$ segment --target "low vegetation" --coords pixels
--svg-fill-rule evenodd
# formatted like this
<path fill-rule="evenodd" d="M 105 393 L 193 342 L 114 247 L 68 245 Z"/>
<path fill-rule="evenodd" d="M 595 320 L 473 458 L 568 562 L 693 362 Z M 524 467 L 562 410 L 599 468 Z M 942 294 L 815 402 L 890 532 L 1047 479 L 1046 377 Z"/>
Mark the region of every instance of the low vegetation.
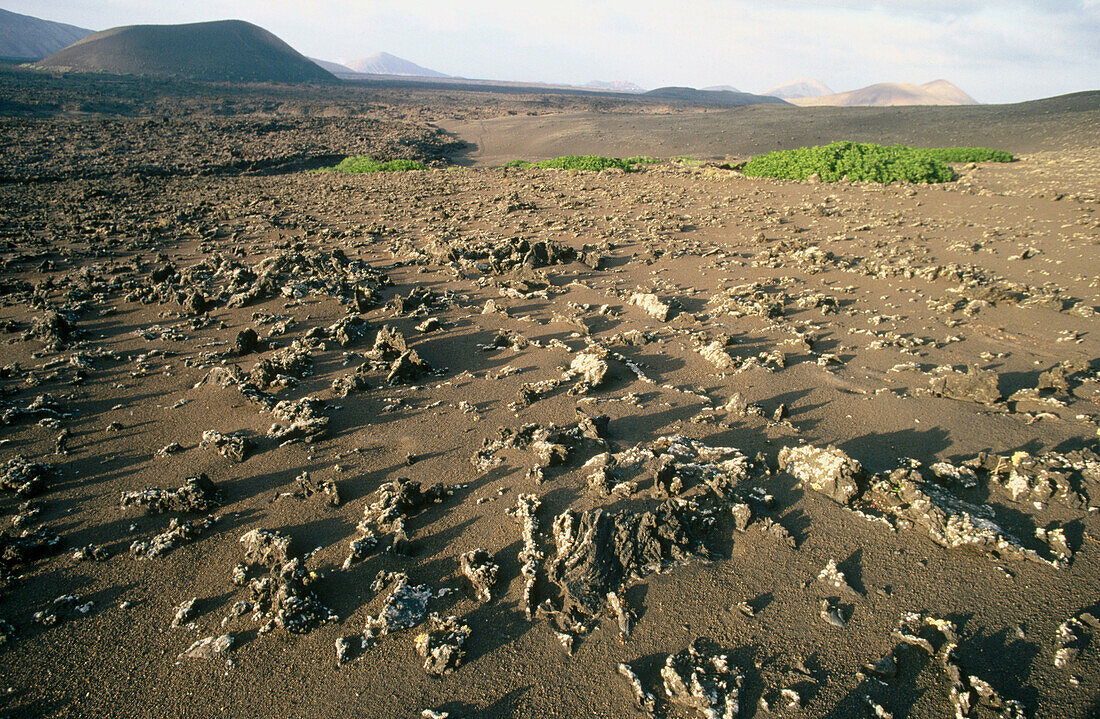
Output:
<path fill-rule="evenodd" d="M 424 170 L 428 169 L 423 163 L 413 160 L 401 159 L 386 161 L 380 161 L 364 156 L 354 156 L 346 158 L 334 167 L 320 168 L 317 172 L 369 173 L 376 172 L 398 172 Z"/>
<path fill-rule="evenodd" d="M 1011 153 L 1000 150 L 981 147 L 951 147 L 947 148 L 929 148 L 922 151 L 943 162 L 951 163 L 1012 162 L 1016 159 Z"/>
<path fill-rule="evenodd" d="M 532 163 L 521 159 L 514 160 L 504 165 L 506 167 L 533 167 L 543 169 L 560 169 L 586 171 L 599 171 L 607 169 L 617 169 L 627 172 L 635 170 L 637 165 L 646 164 L 653 164 L 661 161 L 653 157 L 639 156 L 628 158 L 616 158 L 593 155 L 569 155 Z"/>
<path fill-rule="evenodd" d="M 886 146 L 868 143 L 838 142 L 827 145 L 772 152 L 754 158 L 741 169 L 746 176 L 804 180 L 815 174 L 824 182 L 848 181 L 931 183 L 947 182 L 956 179 L 956 174 L 947 163 L 958 162 L 1010 161 L 1014 159 L 1009 153 L 985 148 L 916 148 L 898 145 Z"/>

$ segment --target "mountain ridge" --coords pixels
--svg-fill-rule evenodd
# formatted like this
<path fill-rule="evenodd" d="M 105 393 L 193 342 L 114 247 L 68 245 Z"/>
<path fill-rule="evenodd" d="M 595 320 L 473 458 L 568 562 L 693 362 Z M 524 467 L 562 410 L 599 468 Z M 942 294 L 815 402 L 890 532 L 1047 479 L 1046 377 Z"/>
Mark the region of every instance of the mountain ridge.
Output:
<path fill-rule="evenodd" d="M 0 58 L 26 62 L 38 61 L 56 52 L 95 32 L 88 29 L 0 9 Z"/>
<path fill-rule="evenodd" d="M 801 77 L 790 82 L 775 86 L 761 93 L 787 100 L 791 100 L 807 97 L 814 97 L 831 95 L 835 92 L 822 82 L 813 78 Z"/>
<path fill-rule="evenodd" d="M 923 85 L 916 85 L 909 83 L 883 82 L 850 91 L 821 96 L 796 98 L 790 101 L 801 106 L 870 106 L 875 107 L 929 105 L 974 105 L 978 102 L 953 84 L 945 80 L 937 80 Z"/>
<path fill-rule="evenodd" d="M 342 64 L 353 72 L 366 74 L 444 78 L 451 77 L 446 74 L 432 69 L 426 68 L 410 61 L 385 52 L 379 52 L 358 59 L 346 62 Z"/>

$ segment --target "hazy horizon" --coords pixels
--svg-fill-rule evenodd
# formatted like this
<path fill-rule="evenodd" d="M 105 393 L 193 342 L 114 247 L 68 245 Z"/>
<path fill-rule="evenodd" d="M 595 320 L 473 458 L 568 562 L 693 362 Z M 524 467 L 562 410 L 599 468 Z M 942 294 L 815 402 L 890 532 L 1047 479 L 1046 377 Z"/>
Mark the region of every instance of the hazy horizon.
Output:
<path fill-rule="evenodd" d="M 199 0 L 185 4 L 135 0 L 6 0 L 0 7 L 15 12 L 98 30 L 121 25 L 195 22 L 241 18 L 271 31 L 307 56 L 341 63 L 382 51 L 450 75 L 497 80 L 581 84 L 594 80 L 632 82 L 644 87 L 732 85 L 753 93 L 802 77 L 816 78 L 840 93 L 879 82 L 925 82 L 946 78 L 982 102 L 1013 102 L 1098 88 L 1096 71 L 1100 64 L 1100 0 L 997 2 L 990 0 L 901 0 L 889 3 L 866 0 L 815 2 L 780 0 L 760 9 L 744 1 L 697 0 L 672 7 L 650 0 L 612 0 L 596 5 L 574 0 L 520 7 L 501 0 L 475 0 L 462 5 L 436 0 L 405 2 L 380 0 L 365 7 L 349 0 Z"/>

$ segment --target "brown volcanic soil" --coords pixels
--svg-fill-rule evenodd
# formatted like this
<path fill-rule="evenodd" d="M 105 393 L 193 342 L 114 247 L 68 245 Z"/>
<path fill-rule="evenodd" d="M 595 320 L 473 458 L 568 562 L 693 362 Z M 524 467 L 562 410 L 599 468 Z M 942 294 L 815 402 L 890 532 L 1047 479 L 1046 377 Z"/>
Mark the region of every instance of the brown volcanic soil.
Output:
<path fill-rule="evenodd" d="M 898 717 L 951 716 L 949 666 L 892 635 L 906 611 L 951 621 L 959 634 L 949 661 L 1038 717 L 1087 717 L 1100 710 L 1100 636 L 1085 618 L 1070 628 L 1081 650 L 1064 668 L 1055 668 L 1056 635 L 1065 621 L 1100 609 L 1100 477 L 1095 462 L 1100 409 L 1097 337 L 1100 152 L 1085 110 L 985 124 L 993 139 L 1033 127 L 1017 164 L 960 168 L 961 181 L 938 187 L 807 184 L 749 179 L 729 170 L 665 162 L 628 175 L 483 168 L 353 176 L 238 168 L 203 156 L 238 151 L 260 159 L 292 155 L 280 142 L 246 141 L 249 130 L 292 103 L 304 111 L 273 137 L 302 138 L 324 154 L 362 122 L 362 147 L 384 147 L 406 130 L 414 148 L 433 133 L 422 118 L 534 111 L 539 99 L 448 93 L 426 98 L 373 95 L 379 109 L 324 126 L 315 114 L 362 91 L 311 100 L 261 88 L 216 92 L 197 86 L 192 113 L 168 119 L 164 142 L 148 116 L 12 118 L 7 132 L 27 169 L 8 159 L 0 192 L 1 464 L 20 456 L 54 466 L 31 500 L 0 489 L 2 522 L 59 533 L 61 548 L 25 562 L 5 555 L 0 617 L 15 630 L 0 648 L 0 713 L 16 716 L 195 716 L 226 715 L 418 717 L 427 708 L 465 717 L 640 717 L 616 665 L 628 661 L 648 689 L 659 694 L 663 659 L 702 636 L 718 644 L 743 676 L 742 715 L 869 716 L 868 696 Z M 658 506 L 651 477 L 607 497 L 591 486 L 583 463 L 600 449 L 581 441 L 537 483 L 530 449 L 502 449 L 498 466 L 478 468 L 470 459 L 504 427 L 571 425 L 579 413 L 609 418 L 603 436 L 614 453 L 672 434 L 739 449 L 756 465 L 718 496 L 682 465 L 683 496 L 715 511 L 704 538 L 712 556 L 647 573 L 620 593 L 638 620 L 631 636 L 621 640 L 614 617 L 598 614 L 568 656 L 548 619 L 524 617 L 520 523 L 509 513 L 523 492 L 541 497 L 535 601 L 561 601 L 549 574 L 554 516 L 570 508 L 637 511 Z M 870 474 L 918 463 L 940 504 L 985 506 L 1004 530 L 1044 561 L 1055 555 L 1034 530 L 1062 528 L 1074 558 L 1061 565 L 933 542 L 921 526 L 868 503 L 844 507 L 777 466 L 781 449 L 803 445 L 840 447 Z M 339 618 L 300 635 L 232 612 L 250 593 L 230 580 L 245 555 L 239 537 L 254 529 L 278 530 L 316 578 L 310 588 Z M 379 570 L 400 571 L 432 590 L 429 610 L 458 616 L 471 628 L 464 664 L 441 679 L 427 675 L 413 645 L 420 628 L 395 631 L 338 668 L 334 646 L 381 612 L 387 591 L 370 588 Z M 214 527 L 155 558 L 135 558 L 130 546 L 204 512 L 149 515 L 119 502 L 122 491 L 176 488 L 201 471 L 222 491 Z M 379 548 L 345 570 L 340 567 L 381 484 L 403 477 L 454 489 L 441 503 L 407 511 L 408 556 Z M 960 464 L 985 451 L 1005 458 L 1026 481 L 1030 459 L 1056 450 L 1084 469 L 1063 471 L 1083 502 L 1012 494 L 997 474 L 933 482 L 933 462 Z M 252 394 L 203 379 L 280 357 L 297 340 L 313 364 Z M 267 436 L 279 418 L 262 403 L 271 400 L 322 399 L 326 433 L 311 444 Z M 383 324 L 397 329 L 434 372 L 390 385 L 387 360 L 372 366 L 367 357 Z M 459 569 L 460 555 L 480 546 L 501 566 L 492 601 L 480 603 Z M 994 379 L 993 394 L 932 393 L 936 380 L 970 364 Z M 562 374 L 587 347 L 607 351 L 608 377 L 589 389 Z M 840 128 L 844 114 L 800 110 L 759 120 L 777 144 L 808 129 L 790 118 L 819 116 Z M 242 463 L 200 446 L 206 430 L 245 433 L 255 444 Z M 547 241 L 581 252 L 588 263 L 533 252 L 526 271 L 505 250 Z M 176 658 L 200 638 L 232 634 L 232 650 L 213 659 Z M 920 115 L 922 144 L 949 144 L 962 131 Z M 76 79 L 59 80 L 74 101 L 102 102 L 102 86 Z M 300 490 L 296 476 L 338 487 L 340 506 Z M 893 650 L 897 674 L 882 681 L 858 672 Z M 640 291 L 676 307 L 657 319 L 629 300 Z M 366 387 L 342 397 L 331 384 L 363 365 Z M 17 128 L 57 138 L 54 150 L 34 156 Z M 727 124 L 731 156 L 765 141 Z M 247 355 L 235 349 L 237 334 L 250 327 L 268 344 Z M 368 323 L 361 337 L 325 329 L 354 314 Z M 834 559 L 854 594 L 816 579 Z M 745 532 L 736 531 L 730 505 L 744 501 L 755 515 Z M 652 115 L 616 106 L 607 121 L 645 123 Z M 73 333 L 42 331 L 49 311 L 63 312 Z M 841 605 L 843 629 L 821 619 L 821 601 Z M 779 710 L 781 688 L 800 694 L 802 712 Z M 173 609 L 193 597 L 196 613 L 172 629 Z M 91 544 L 107 551 L 103 561 L 77 560 L 72 553 Z M 698 351 L 715 342 L 725 357 L 724 370 Z M 108 141 L 116 171 L 106 171 L 95 147 Z M 22 75 L 24 104 L 46 101 Z M 1041 374 L 1070 361 L 1063 384 Z M 693 122 L 712 113 L 683 112 L 665 119 Z M 230 100 L 249 108 L 219 118 Z"/>

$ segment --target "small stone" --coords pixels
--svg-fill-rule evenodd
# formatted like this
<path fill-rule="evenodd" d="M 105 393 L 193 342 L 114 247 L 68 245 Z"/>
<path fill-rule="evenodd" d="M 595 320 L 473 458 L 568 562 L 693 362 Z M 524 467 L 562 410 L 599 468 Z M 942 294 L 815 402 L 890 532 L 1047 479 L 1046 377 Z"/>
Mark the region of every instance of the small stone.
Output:
<path fill-rule="evenodd" d="M 223 635 L 206 637 L 195 642 L 186 650 L 179 655 L 180 658 L 197 659 L 213 659 L 227 652 L 233 647 L 234 637 L 228 634 Z"/>
<path fill-rule="evenodd" d="M 822 601 L 820 611 L 820 615 L 823 620 L 830 625 L 838 628 L 842 628 L 846 627 L 847 622 L 844 617 L 842 609 L 832 600 L 828 599 Z"/>
<path fill-rule="evenodd" d="M 178 628 L 182 626 L 192 619 L 196 615 L 195 606 L 198 597 L 194 597 L 183 602 L 175 608 L 172 621 L 169 625 L 173 628 Z"/>

